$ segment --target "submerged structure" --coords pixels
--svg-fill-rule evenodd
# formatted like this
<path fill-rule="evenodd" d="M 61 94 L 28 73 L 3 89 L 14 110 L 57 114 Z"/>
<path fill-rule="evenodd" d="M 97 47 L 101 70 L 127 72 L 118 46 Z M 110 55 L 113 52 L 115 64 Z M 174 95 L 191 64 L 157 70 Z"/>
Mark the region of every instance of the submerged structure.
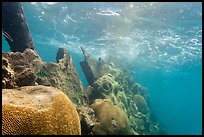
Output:
<path fill-rule="evenodd" d="M 163 133 L 158 126 L 157 121 L 152 121 L 148 100 L 147 91 L 137 83 L 129 79 L 130 76 L 124 73 L 121 69 L 111 62 L 106 62 L 101 59 L 95 60 L 86 50 L 82 48 L 84 59 L 80 64 L 88 82 L 88 87 L 84 88 L 75 67 L 71 56 L 64 47 L 60 47 L 56 56 L 56 63 L 52 62 L 43 62 L 41 58 L 35 50 L 32 44 L 24 49 L 16 51 L 12 47 L 18 49 L 19 45 L 16 43 L 9 43 L 12 52 L 2 53 L 2 126 L 2 134 L 58 134 L 69 135 L 73 134 L 92 135 L 116 135 L 120 134 L 127 135 L 132 135 L 159 134 Z M 22 43 L 27 43 L 24 39 L 20 39 Z"/>

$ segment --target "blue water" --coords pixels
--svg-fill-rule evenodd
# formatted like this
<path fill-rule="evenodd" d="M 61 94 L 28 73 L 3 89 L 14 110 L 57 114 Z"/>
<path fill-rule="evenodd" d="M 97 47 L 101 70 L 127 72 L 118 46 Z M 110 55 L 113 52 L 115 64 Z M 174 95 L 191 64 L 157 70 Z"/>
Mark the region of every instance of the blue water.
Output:
<path fill-rule="evenodd" d="M 134 79 L 148 90 L 150 102 L 153 110 L 156 114 L 159 123 L 166 129 L 168 134 L 202 134 L 202 55 L 202 3 L 185 2 L 175 3 L 166 2 L 162 3 L 146 2 L 145 3 L 139 2 L 135 3 L 131 2 L 115 3 L 94 2 L 92 3 L 38 3 L 32 2 L 30 3 L 24 2 L 23 5 L 28 25 L 35 44 L 35 48 L 44 61 L 49 62 L 56 62 L 55 58 L 57 51 L 60 46 L 65 46 L 72 56 L 75 65 L 85 87 L 88 85 L 78 62 L 83 60 L 83 56 L 80 47 L 82 46 L 89 51 L 91 55 L 95 58 L 101 57 L 105 60 L 111 59 L 122 68 L 132 71 Z M 2 39 L 3 51 L 9 51 L 8 44 Z"/>

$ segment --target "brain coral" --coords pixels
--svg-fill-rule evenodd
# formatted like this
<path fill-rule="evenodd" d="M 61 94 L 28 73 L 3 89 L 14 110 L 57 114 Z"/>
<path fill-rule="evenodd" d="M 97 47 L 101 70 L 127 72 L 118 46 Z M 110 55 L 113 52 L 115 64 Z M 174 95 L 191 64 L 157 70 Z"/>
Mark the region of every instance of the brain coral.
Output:
<path fill-rule="evenodd" d="M 81 134 L 80 122 L 78 114 L 74 105 L 70 100 L 64 93 L 57 89 L 52 87 L 40 86 L 28 86 L 15 89 L 3 89 L 2 94 L 2 134 L 29 135 L 44 134 L 42 135 L 59 134 L 72 135 Z"/>
<path fill-rule="evenodd" d="M 96 118 L 98 123 L 94 126 L 93 130 L 94 134 L 107 135 L 125 134 L 129 134 L 129 124 L 128 119 L 126 115 L 123 111 L 122 109 L 115 105 L 113 105 L 111 101 L 107 99 L 96 99 L 92 105 L 92 107 L 94 110 Z"/>

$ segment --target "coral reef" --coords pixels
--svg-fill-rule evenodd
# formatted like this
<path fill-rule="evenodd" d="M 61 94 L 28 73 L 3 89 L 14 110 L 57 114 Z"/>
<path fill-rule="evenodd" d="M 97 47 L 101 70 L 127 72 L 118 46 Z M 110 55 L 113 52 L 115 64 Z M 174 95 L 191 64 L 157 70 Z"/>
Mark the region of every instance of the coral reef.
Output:
<path fill-rule="evenodd" d="M 129 130 L 130 130 L 129 126 L 129 122 L 127 117 L 123 110 L 118 107 L 119 106 L 113 105 L 111 101 L 107 99 L 96 99 L 91 106 L 94 110 L 96 119 L 97 119 L 97 123 L 94 125 L 93 129 L 93 133 L 97 135 L 106 135 L 129 134 Z"/>
<path fill-rule="evenodd" d="M 81 65 L 89 84 L 87 88 L 83 89 L 82 83 L 78 75 L 71 56 L 68 53 L 64 47 L 60 47 L 57 53 L 56 60 L 57 63 L 49 62 L 48 63 L 44 62 L 34 50 L 28 49 L 22 53 L 18 52 L 3 53 L 2 56 L 3 61 L 2 64 L 2 86 L 7 89 L 3 90 L 3 104 L 4 126 L 2 133 L 7 134 L 74 134 L 93 135 L 103 134 L 107 135 L 122 134 L 132 134 L 136 135 L 141 134 L 158 134 L 162 132 L 159 126 L 155 126 L 156 121 L 152 122 L 150 119 L 150 113 L 149 111 L 147 93 L 143 87 L 131 80 L 131 76 L 127 74 L 112 63 L 106 63 L 100 58 L 96 62 L 89 53 L 82 48 L 85 57 L 85 61 L 81 62 Z M 61 119 L 56 121 L 62 111 L 63 117 L 66 111 L 64 107 L 59 105 L 57 109 L 50 108 L 55 94 L 54 90 L 62 90 L 64 96 L 66 95 L 76 107 L 79 117 L 77 130 L 81 131 L 77 133 L 75 128 L 68 131 L 66 123 L 64 128 L 58 129 L 62 125 L 57 124 L 53 124 L 49 129 L 50 121 L 53 123 L 62 122 L 71 122 Z M 22 122 L 23 124 L 17 127 L 13 127 L 9 129 L 9 127 L 16 124 L 16 122 Z M 61 97 L 57 97 L 63 102 L 66 103 Z M 23 117 L 24 113 L 28 113 L 28 116 Z M 10 115 L 17 118 L 7 118 Z M 49 109 L 53 113 L 47 114 Z M 25 132 L 25 128 L 31 129 Z M 36 117 L 39 122 L 34 121 Z M 45 118 L 45 121 L 38 119 Z M 14 88 L 9 91 L 8 88 Z M 49 120 L 53 118 L 55 121 Z M 9 121 L 7 125 L 5 121 Z M 44 86 L 53 86 L 51 87 L 46 87 Z M 50 91 L 47 89 L 53 89 Z M 45 127 L 42 126 L 44 123 Z"/>
<path fill-rule="evenodd" d="M 31 135 L 49 135 L 54 134 L 75 135 L 79 134 L 88 135 L 105 135 L 132 134 L 136 135 L 155 134 L 166 133 L 160 127 L 156 120 L 151 119 L 149 104 L 147 104 L 148 98 L 146 90 L 132 79 L 132 72 L 128 70 L 122 70 L 109 60 L 108 62 L 104 62 L 100 57 L 96 61 L 85 49 L 81 47 L 84 57 L 84 61 L 80 62 L 81 67 L 89 84 L 87 88 L 84 90 L 80 79 L 78 75 L 71 56 L 64 47 L 59 47 L 56 57 L 56 63 L 50 62 L 43 62 L 40 57 L 34 49 L 34 44 L 30 35 L 21 4 L 17 2 L 11 3 L 4 2 L 2 6 L 3 10 L 3 26 L 2 31 L 5 38 L 9 45 L 12 52 L 6 53 L 2 53 L 2 114 L 2 134 Z"/>
<path fill-rule="evenodd" d="M 81 134 L 80 120 L 78 114 L 74 105 L 66 95 L 61 91 L 57 89 L 52 87 L 40 86 L 28 86 L 15 89 L 3 89 L 2 94 L 2 134 L 9 134 L 22 135 L 26 134 L 33 135 L 39 134 L 46 135 L 57 134 L 72 135 Z"/>
<path fill-rule="evenodd" d="M 67 56 L 67 53 L 65 52 L 67 52 L 65 48 L 64 47 L 60 47 L 58 50 L 56 58 L 57 63 L 59 63 L 61 59 L 63 59 L 66 54 Z"/>
<path fill-rule="evenodd" d="M 154 125 L 150 119 L 150 114 L 147 102 L 148 98 L 147 93 L 143 87 L 137 83 L 135 83 L 131 77 L 131 73 L 126 70 L 122 70 L 117 67 L 111 62 L 107 63 L 103 61 L 99 58 L 98 61 L 93 59 L 89 53 L 82 48 L 83 54 L 84 52 L 85 61 L 83 61 L 81 65 L 89 84 L 89 86 L 86 90 L 86 93 L 88 93 L 89 101 L 90 104 L 94 102 L 99 99 L 108 99 L 113 104 L 123 110 L 126 114 L 130 122 L 130 128 L 129 133 L 137 135 L 140 134 L 152 134 L 157 133 L 158 129 L 153 128 Z M 105 130 L 96 123 L 96 124 L 92 130 L 96 129 L 95 134 L 107 134 L 106 130 L 108 130 L 107 126 L 104 126 Z M 92 76 L 91 83 L 88 79 L 90 79 L 89 74 L 93 75 Z M 87 67 L 83 67 L 83 65 L 86 64 Z M 88 71 L 84 70 L 88 68 Z M 94 110 L 96 114 L 96 110 L 94 109 Z M 113 132 L 109 134 L 114 134 Z"/>

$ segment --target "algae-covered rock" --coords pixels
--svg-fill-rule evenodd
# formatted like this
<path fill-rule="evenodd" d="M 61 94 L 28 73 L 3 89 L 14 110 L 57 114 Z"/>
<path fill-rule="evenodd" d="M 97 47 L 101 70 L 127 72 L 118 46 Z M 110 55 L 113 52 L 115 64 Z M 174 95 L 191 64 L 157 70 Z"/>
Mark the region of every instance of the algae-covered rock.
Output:
<path fill-rule="evenodd" d="M 144 114 L 148 113 L 147 112 L 147 108 L 148 109 L 147 103 L 144 97 L 140 95 L 134 95 L 132 99 L 136 104 L 138 108 L 138 110 Z"/>
<path fill-rule="evenodd" d="M 112 92 L 114 85 L 115 82 L 113 77 L 111 76 L 113 75 L 108 74 L 110 75 L 105 75 L 97 80 L 97 81 L 94 82 L 93 87 L 96 91 L 101 93 L 105 95 L 107 95 L 111 93 L 112 93 Z"/>
<path fill-rule="evenodd" d="M 106 74 L 108 75 L 104 75 L 100 78 L 95 81 L 93 85 L 93 90 L 92 95 L 93 93 L 92 97 L 95 98 L 111 98 L 109 97 L 113 95 L 114 97 L 120 89 L 118 84 L 114 79 L 114 77 L 110 74 Z"/>
<path fill-rule="evenodd" d="M 26 69 L 22 72 L 17 75 L 15 79 L 16 85 L 20 87 L 25 86 L 34 86 L 35 85 L 35 81 L 36 77 L 32 69 L 28 68 Z"/>
<path fill-rule="evenodd" d="M 82 83 L 78 75 L 72 59 L 70 55 L 68 53 L 65 48 L 61 47 L 58 53 L 56 58 L 58 63 L 50 62 L 43 62 L 42 60 L 35 50 L 30 49 L 26 49 L 23 53 L 17 52 L 13 53 L 13 52 L 2 53 L 2 58 L 5 58 L 5 64 L 10 64 L 7 66 L 11 66 L 12 69 L 8 69 L 13 71 L 11 77 L 5 77 L 3 74 L 2 84 L 3 88 L 12 88 L 16 87 L 14 85 L 18 87 L 39 85 L 52 86 L 57 88 L 64 92 L 75 104 L 88 104 L 87 98 L 84 92 L 83 93 L 83 88 Z M 4 70 L 8 70 L 4 65 Z M 8 71 L 5 71 L 6 75 Z"/>
<path fill-rule="evenodd" d="M 74 105 L 68 97 L 61 91 L 56 88 L 43 86 L 26 86 L 28 87 L 23 87 L 16 89 L 3 89 L 2 94 L 2 134 L 15 135 L 40 135 L 38 134 L 47 135 L 57 134 L 72 135 L 81 134 L 80 120 L 78 114 Z"/>
<path fill-rule="evenodd" d="M 35 50 L 30 49 L 26 49 L 25 51 L 21 53 L 19 52 L 12 52 L 2 53 L 2 57 L 3 56 L 8 59 L 9 62 L 12 66 L 15 73 L 18 74 L 22 72 L 24 70 L 28 68 L 32 69 L 34 73 L 38 71 L 42 66 L 42 60 Z"/>
<path fill-rule="evenodd" d="M 92 130 L 94 126 L 96 121 L 95 119 L 94 110 L 92 108 L 83 106 L 77 106 L 77 111 L 80 117 L 81 127 L 82 136 L 83 135 L 91 135 L 93 134 L 93 130 Z"/>
<path fill-rule="evenodd" d="M 44 63 L 43 66 L 40 71 L 46 74 L 45 76 L 39 76 L 36 80 L 38 84 L 46 85 L 50 85 L 60 89 L 62 91 L 76 104 L 79 105 L 83 104 L 87 104 L 87 97 L 83 91 L 83 86 L 75 67 L 71 56 L 70 56 L 65 48 L 66 47 L 60 47 L 58 51 L 58 53 L 56 57 L 58 63 L 48 62 L 50 63 Z"/>
<path fill-rule="evenodd" d="M 94 110 L 97 121 L 96 125 L 93 128 L 93 130 L 94 134 L 99 135 L 108 135 L 125 134 L 129 134 L 129 123 L 128 119 L 126 115 L 122 109 L 115 105 L 113 105 L 111 101 L 107 99 L 96 99 L 92 105 L 91 105 Z"/>
<path fill-rule="evenodd" d="M 92 94 L 88 96 L 91 104 L 95 99 L 101 98 L 102 99 L 107 98 L 112 100 L 112 102 L 116 103 L 117 101 L 116 97 L 117 91 L 118 93 L 121 89 L 119 85 L 114 79 L 114 77 L 110 74 L 106 74 L 108 75 L 104 75 L 98 79 L 94 82 L 92 91 L 90 93 Z"/>
<path fill-rule="evenodd" d="M 2 53 L 2 57 L 3 61 L 2 68 L 3 73 L 2 74 L 3 79 L 2 80 L 2 84 L 3 88 L 12 88 L 24 86 L 31 86 L 35 85 L 35 74 L 41 66 L 42 65 L 42 61 L 37 52 L 31 49 L 26 49 L 23 53 L 17 52 L 13 53 L 15 52 Z M 11 75 L 10 76 L 6 76 L 4 72 L 6 72 Z M 11 85 L 13 86 L 8 86 Z M 5 64 L 7 65 L 4 65 Z M 7 71 L 4 71 L 5 70 Z M 4 83 L 6 84 L 3 84 Z M 5 85 L 7 86 L 4 86 Z"/>
<path fill-rule="evenodd" d="M 11 89 L 9 88 L 13 88 L 17 85 L 16 84 L 14 80 L 14 72 L 11 65 L 7 59 L 3 57 L 2 58 L 2 88 L 5 89 L 3 88 L 7 88 Z"/>
<path fill-rule="evenodd" d="M 81 47 L 84 57 L 84 61 L 82 61 L 81 60 L 80 65 L 84 73 L 88 83 L 90 86 L 94 86 L 93 85 L 95 81 L 96 80 L 103 76 L 103 75 L 112 74 L 114 77 L 119 75 L 120 73 L 120 69 L 116 68 L 114 64 L 112 63 L 106 63 L 100 58 L 97 60 L 92 57 L 83 47 Z"/>

